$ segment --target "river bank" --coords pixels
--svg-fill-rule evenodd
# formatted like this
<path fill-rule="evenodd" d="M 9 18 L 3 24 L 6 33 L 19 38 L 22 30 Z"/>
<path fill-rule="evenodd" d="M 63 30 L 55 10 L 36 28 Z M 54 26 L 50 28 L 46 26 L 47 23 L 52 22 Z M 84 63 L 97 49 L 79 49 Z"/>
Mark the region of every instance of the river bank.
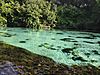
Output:
<path fill-rule="evenodd" d="M 17 47 L 2 43 L 1 41 L 0 44 L 0 62 L 6 61 L 10 61 L 11 62 L 17 66 L 20 66 L 20 68 L 17 68 L 17 72 L 21 75 L 22 75 L 22 73 L 23 71 L 23 75 L 41 75 L 48 74 L 63 75 L 72 75 L 74 74 L 77 75 L 75 74 L 80 75 L 99 75 L 100 73 L 100 69 L 97 68 L 92 66 L 78 66 L 74 65 L 71 67 L 61 64 L 58 64 L 51 59 L 46 57 L 35 54 L 32 53 L 24 49 Z"/>

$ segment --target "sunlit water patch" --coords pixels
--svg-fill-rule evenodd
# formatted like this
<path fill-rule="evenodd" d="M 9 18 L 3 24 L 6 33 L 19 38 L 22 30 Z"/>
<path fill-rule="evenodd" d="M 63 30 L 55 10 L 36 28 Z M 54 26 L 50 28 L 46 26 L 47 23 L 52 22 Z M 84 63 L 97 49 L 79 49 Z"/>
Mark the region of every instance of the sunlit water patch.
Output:
<path fill-rule="evenodd" d="M 69 31 L 52 30 L 44 31 L 46 30 L 36 31 L 37 30 L 32 31 L 32 29 L 22 28 L 7 28 L 7 30 L 0 30 L 0 41 L 9 44 L 23 48 L 24 48 L 34 53 L 45 56 L 51 58 L 55 61 L 59 63 L 63 63 L 69 65 L 83 65 L 90 64 L 96 66 L 100 66 L 100 34 L 94 33 L 85 32 Z"/>

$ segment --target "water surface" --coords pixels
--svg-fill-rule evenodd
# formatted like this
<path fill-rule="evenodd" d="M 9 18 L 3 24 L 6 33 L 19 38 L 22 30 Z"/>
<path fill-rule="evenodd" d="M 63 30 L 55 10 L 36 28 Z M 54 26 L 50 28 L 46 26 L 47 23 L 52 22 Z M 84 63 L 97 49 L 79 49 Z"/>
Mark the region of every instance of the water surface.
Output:
<path fill-rule="evenodd" d="M 7 43 L 8 44 L 20 47 L 28 50 L 34 53 L 45 56 L 51 58 L 55 61 L 59 63 L 63 63 L 67 65 L 83 65 L 90 64 L 96 66 L 100 66 L 100 34 L 96 33 L 84 32 L 72 31 L 68 31 L 52 30 L 42 30 L 38 31 L 34 30 L 34 32 L 32 29 L 22 28 L 7 28 L 7 30 L 0 30 L 0 41 L 3 42 Z"/>

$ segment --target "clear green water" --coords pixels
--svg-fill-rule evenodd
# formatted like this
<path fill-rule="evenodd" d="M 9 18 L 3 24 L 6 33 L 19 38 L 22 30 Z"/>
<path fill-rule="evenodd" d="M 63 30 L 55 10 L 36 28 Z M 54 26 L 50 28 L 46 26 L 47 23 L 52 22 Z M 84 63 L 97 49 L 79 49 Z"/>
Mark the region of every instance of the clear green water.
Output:
<path fill-rule="evenodd" d="M 59 63 L 63 63 L 69 65 L 82 65 L 91 64 L 95 66 L 100 66 L 100 34 L 94 33 L 85 32 L 69 31 L 52 30 L 48 30 L 47 32 L 46 30 L 34 31 L 36 30 L 32 31 L 31 29 L 23 28 L 7 28 L 7 30 L 0 30 L 0 41 L 2 41 L 8 44 L 9 44 L 23 48 L 24 48 L 34 53 L 45 56 L 51 58 L 55 61 Z"/>

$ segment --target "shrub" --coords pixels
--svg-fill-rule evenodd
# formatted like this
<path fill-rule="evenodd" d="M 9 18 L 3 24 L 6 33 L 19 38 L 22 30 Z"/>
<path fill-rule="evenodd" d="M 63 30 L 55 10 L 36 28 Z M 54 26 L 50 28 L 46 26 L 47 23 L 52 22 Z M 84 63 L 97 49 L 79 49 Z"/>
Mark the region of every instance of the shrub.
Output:
<path fill-rule="evenodd" d="M 10 26 L 24 26 L 24 27 L 26 26 L 34 28 L 42 28 L 46 26 L 53 27 L 55 25 L 56 21 L 56 14 L 54 10 L 52 8 L 52 3 L 47 2 L 49 1 L 43 0 L 22 0 L 24 1 L 16 0 L 17 1 L 13 0 L 6 0 L 8 1 L 4 0 L 0 0 L 0 5 L 1 3 L 0 10 L 2 11 L 0 15 L 1 15 L 3 18 L 4 16 L 7 21 L 7 25 Z"/>
<path fill-rule="evenodd" d="M 51 26 L 50 27 L 54 26 L 54 25 L 56 21 L 56 15 L 55 11 L 51 9 L 52 6 L 50 5 L 52 4 L 47 1 L 43 0 L 26 0 L 25 2 L 25 6 L 27 9 L 26 8 L 27 14 L 26 22 L 29 23 L 27 25 L 34 27 L 32 28 L 36 27 L 34 28 L 39 28 L 47 26 Z"/>
<path fill-rule="evenodd" d="M 3 17 L 0 15 L 0 29 L 3 28 L 5 28 L 7 25 L 7 20 Z"/>
<path fill-rule="evenodd" d="M 58 9 L 57 18 L 58 24 L 65 25 L 70 25 L 75 24 L 79 22 L 79 18 L 82 14 L 82 12 L 76 7 L 71 5 L 67 6 L 68 5 L 64 6 L 59 6 Z"/>
<path fill-rule="evenodd" d="M 13 4 L 15 4 L 11 1 L 8 1 L 0 0 L 0 27 L 6 27 L 7 25 L 8 14 L 11 15 L 12 15 L 13 11 Z"/>

